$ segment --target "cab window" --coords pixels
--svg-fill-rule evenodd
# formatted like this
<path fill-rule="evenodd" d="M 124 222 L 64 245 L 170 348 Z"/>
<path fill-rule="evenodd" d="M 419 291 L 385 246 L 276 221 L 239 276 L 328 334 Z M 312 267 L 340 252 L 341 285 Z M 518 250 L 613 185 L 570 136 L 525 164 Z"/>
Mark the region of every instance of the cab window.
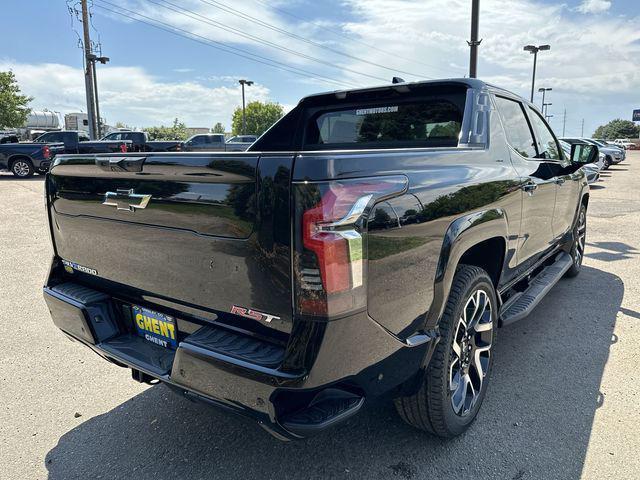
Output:
<path fill-rule="evenodd" d="M 537 158 L 560 160 L 562 157 L 555 137 L 538 112 L 529 106 L 530 111 L 530 115 L 534 127 L 537 133 L 538 143 L 538 149 L 539 153 Z"/>
<path fill-rule="evenodd" d="M 528 158 L 536 158 L 538 154 L 531 129 L 521 103 L 504 97 L 496 96 L 495 98 L 498 110 L 503 122 L 506 136 L 511 146 L 521 155 Z"/>

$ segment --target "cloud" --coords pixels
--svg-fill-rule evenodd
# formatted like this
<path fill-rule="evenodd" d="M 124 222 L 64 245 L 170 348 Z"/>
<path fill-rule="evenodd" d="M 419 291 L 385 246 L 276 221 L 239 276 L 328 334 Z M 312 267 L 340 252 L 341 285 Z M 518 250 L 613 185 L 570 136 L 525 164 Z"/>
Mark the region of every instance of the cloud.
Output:
<path fill-rule="evenodd" d="M 552 50 L 538 55 L 537 86 L 552 87 L 552 113 L 562 115 L 564 106 L 577 118 L 587 117 L 586 132 L 590 117 L 595 125 L 610 120 L 611 112 L 626 118 L 637 101 L 637 92 L 640 88 L 640 71 L 637 67 L 637 60 L 640 56 L 640 16 L 590 16 L 578 15 L 563 3 L 552 4 L 538 0 L 482 0 L 480 15 L 480 36 L 483 40 L 479 50 L 479 77 L 528 97 L 531 83 L 532 56 L 523 50 L 523 45 L 549 43 Z M 367 59 L 423 75 L 399 75 L 410 81 L 428 77 L 460 77 L 467 74 L 470 9 L 468 0 L 342 0 L 352 10 L 355 20 L 344 27 L 362 41 L 382 48 L 385 52 L 372 49 L 367 52 Z M 368 72 L 377 70 L 369 65 L 353 63 L 349 66 Z M 347 43 L 348 53 L 361 52 L 361 44 Z M 348 80 L 357 81 L 355 77 L 348 75 Z"/>
<path fill-rule="evenodd" d="M 576 10 L 582 13 L 601 13 L 609 10 L 611 6 L 612 2 L 608 0 L 583 0 L 583 2 L 578 6 Z"/>
<path fill-rule="evenodd" d="M 210 87 L 194 81 L 176 82 L 166 82 L 158 79 L 139 67 L 124 67 L 100 66 L 99 71 L 99 90 L 101 114 L 111 126 L 118 121 L 131 125 L 144 127 L 162 124 L 168 125 L 177 117 L 191 127 L 209 127 L 220 121 L 229 128 L 233 111 L 241 102 L 240 85 Z M 35 98 L 31 105 L 36 110 L 45 108 L 63 113 L 86 111 L 84 77 L 81 69 L 56 63 L 29 64 L 0 59 L 0 71 L 12 69 L 23 92 Z M 248 101 L 256 100 L 269 101 L 270 91 L 262 85 L 256 84 L 246 91 Z"/>

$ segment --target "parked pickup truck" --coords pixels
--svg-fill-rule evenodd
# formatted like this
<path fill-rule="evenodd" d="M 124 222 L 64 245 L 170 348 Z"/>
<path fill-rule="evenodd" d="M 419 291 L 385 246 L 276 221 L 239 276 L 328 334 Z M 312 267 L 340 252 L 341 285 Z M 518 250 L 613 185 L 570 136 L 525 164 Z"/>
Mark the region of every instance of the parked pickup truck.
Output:
<path fill-rule="evenodd" d="M 25 178 L 31 177 L 35 173 L 44 174 L 48 169 L 52 159 L 56 154 L 65 152 L 63 144 L 50 144 L 46 145 L 33 143 L 4 143 L 0 145 L 0 170 L 7 170 L 13 173 L 14 177 Z"/>
<path fill-rule="evenodd" d="M 234 137 L 226 142 L 224 134 L 196 134 L 183 143 L 182 149 L 185 151 L 207 151 L 211 152 L 216 151 L 245 151 L 250 147 L 253 142 L 251 141 L 238 141 L 239 137 Z"/>
<path fill-rule="evenodd" d="M 129 149 L 129 151 L 136 152 L 157 152 L 180 151 L 182 148 L 182 142 L 178 140 L 168 141 L 150 141 L 149 142 L 147 132 L 123 131 L 111 133 L 105 136 L 101 141 L 117 141 L 122 140 L 131 142 Z"/>
<path fill-rule="evenodd" d="M 44 293 L 54 323 L 65 333 L 117 365 L 130 368 L 135 381 L 165 383 L 180 394 L 255 418 L 261 425 L 280 439 L 304 438 L 355 415 L 367 400 L 382 396 L 394 398 L 399 415 L 411 425 L 445 438 L 463 433 L 473 421 L 484 399 L 493 366 L 496 329 L 526 317 L 561 277 L 578 275 L 583 259 L 589 191 L 582 166 L 595 160 L 598 151 L 593 145 L 573 145 L 567 157 L 537 107 L 510 92 L 473 79 L 409 83 L 307 96 L 244 153 L 183 153 L 57 156 L 45 186 L 54 255 Z"/>
<path fill-rule="evenodd" d="M 64 146 L 64 153 L 69 154 L 85 154 L 114 153 L 116 152 L 123 153 L 127 152 L 131 142 L 129 141 L 108 141 L 100 140 L 92 142 L 84 132 L 69 130 L 65 131 L 53 131 L 45 133 L 36 138 L 35 143 L 62 143 Z"/>

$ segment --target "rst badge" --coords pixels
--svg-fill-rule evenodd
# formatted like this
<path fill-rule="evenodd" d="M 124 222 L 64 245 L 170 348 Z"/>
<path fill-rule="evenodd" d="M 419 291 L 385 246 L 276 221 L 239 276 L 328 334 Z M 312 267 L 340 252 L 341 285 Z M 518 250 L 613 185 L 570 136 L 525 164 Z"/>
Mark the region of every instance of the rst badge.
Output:
<path fill-rule="evenodd" d="M 269 323 L 273 320 L 280 320 L 280 317 L 268 314 L 254 310 L 234 305 L 231 308 L 231 313 L 239 315 L 248 318 Z"/>

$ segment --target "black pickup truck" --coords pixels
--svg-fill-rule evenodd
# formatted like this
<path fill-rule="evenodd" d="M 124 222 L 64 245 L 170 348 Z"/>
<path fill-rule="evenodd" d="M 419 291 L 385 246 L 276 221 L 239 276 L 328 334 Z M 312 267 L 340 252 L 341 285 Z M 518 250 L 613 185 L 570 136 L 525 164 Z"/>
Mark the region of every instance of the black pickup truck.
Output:
<path fill-rule="evenodd" d="M 147 132 L 133 131 L 122 131 L 118 132 L 113 132 L 105 136 L 101 141 L 130 141 L 129 152 L 160 152 L 181 151 L 182 149 L 183 142 L 178 140 L 166 141 L 149 141 Z"/>
<path fill-rule="evenodd" d="M 130 141 L 119 140 L 115 141 L 107 141 L 101 140 L 91 141 L 86 133 L 79 131 L 68 130 L 64 131 L 53 131 L 45 133 L 35 139 L 35 143 L 62 143 L 64 146 L 64 153 L 69 154 L 89 154 L 112 153 L 126 153 L 129 149 L 131 145 Z"/>
<path fill-rule="evenodd" d="M 445 438 L 464 433 L 476 416 L 485 395 L 493 363 L 497 328 L 524 318 L 561 277 L 578 275 L 583 259 L 589 191 L 581 165 L 595 160 L 598 151 L 591 145 L 572 146 L 570 159 L 563 153 L 554 134 L 534 105 L 511 93 L 474 79 L 409 83 L 307 96 L 245 152 L 57 156 L 45 186 L 54 255 L 44 293 L 54 323 L 65 333 L 117 365 L 130 368 L 135 381 L 164 383 L 183 395 L 255 418 L 263 427 L 281 439 L 304 438 L 353 416 L 369 398 L 393 398 L 401 417 L 411 425 Z"/>

